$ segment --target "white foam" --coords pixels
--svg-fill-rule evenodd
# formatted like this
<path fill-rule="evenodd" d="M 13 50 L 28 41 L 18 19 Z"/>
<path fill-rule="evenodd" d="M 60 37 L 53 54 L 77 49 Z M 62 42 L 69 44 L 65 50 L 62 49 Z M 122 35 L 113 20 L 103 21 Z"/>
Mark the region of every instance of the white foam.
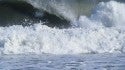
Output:
<path fill-rule="evenodd" d="M 0 50 L 2 54 L 31 54 L 29 53 L 38 54 L 46 53 L 55 54 L 71 54 L 90 53 L 111 53 L 118 52 L 122 53 L 125 52 L 125 47 L 124 49 L 125 43 L 125 30 L 122 28 L 124 24 L 124 17 L 125 5 L 114 1 L 111 1 L 107 3 L 100 3 L 97 7 L 95 11 L 96 12 L 92 14 L 92 17 L 88 18 L 84 16 L 81 16 L 78 22 L 78 28 L 62 29 L 51 28 L 44 25 L 38 24 L 28 27 L 17 26 L 4 27 L 0 27 Z M 112 26 L 108 27 L 106 26 L 110 24 L 112 24 Z M 122 8 L 122 12 L 121 10 Z"/>
<path fill-rule="evenodd" d="M 92 19 L 96 21 L 100 21 L 104 26 L 110 27 L 114 26 L 113 27 L 125 26 L 125 18 L 124 14 L 125 10 L 125 4 L 124 3 L 120 3 L 115 1 L 111 1 L 106 3 L 102 2 L 99 4 L 98 5 L 95 9 L 96 10 L 92 13 L 95 13 L 91 16 L 91 20 Z"/>

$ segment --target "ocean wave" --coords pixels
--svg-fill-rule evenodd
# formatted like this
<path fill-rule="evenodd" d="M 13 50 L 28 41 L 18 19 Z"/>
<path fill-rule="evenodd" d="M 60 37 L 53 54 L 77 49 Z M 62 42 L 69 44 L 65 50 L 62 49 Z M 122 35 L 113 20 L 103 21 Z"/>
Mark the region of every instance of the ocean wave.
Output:
<path fill-rule="evenodd" d="M 0 50 L 1 54 L 46 54 L 44 53 L 53 54 L 74 54 L 93 53 L 124 53 L 125 51 L 125 35 L 124 22 L 125 17 L 124 14 L 125 8 L 125 4 L 119 2 L 113 1 L 109 1 L 111 2 L 102 2 L 97 5 L 90 17 L 87 17 L 83 15 L 76 21 L 76 26 L 78 27 L 71 27 L 67 29 L 64 29 L 52 28 L 45 25 L 42 25 L 42 23 L 35 24 L 31 26 L 28 26 L 24 27 L 20 25 L 16 25 L 8 27 L 0 27 Z"/>

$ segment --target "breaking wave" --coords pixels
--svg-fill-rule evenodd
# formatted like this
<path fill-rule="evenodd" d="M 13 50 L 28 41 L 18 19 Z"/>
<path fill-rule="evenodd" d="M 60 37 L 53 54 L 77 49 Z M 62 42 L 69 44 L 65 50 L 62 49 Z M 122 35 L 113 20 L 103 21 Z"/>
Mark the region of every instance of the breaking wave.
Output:
<path fill-rule="evenodd" d="M 92 53 L 124 53 L 125 51 L 125 28 L 124 30 L 125 22 L 125 14 L 124 16 L 125 8 L 125 4 L 120 2 L 112 1 L 108 1 L 110 2 L 101 2 L 97 5 L 96 6 L 89 17 L 86 16 L 81 14 L 77 20 L 78 21 L 76 21 L 72 23 L 76 25 L 74 26 L 69 27 L 71 28 L 65 29 L 52 28 L 45 25 L 41 25 L 44 23 L 38 23 L 31 26 L 28 26 L 24 27 L 21 25 L 15 25 L 7 27 L 0 27 L 0 53 L 3 54 L 42 54 L 46 53 L 53 54 L 73 54 Z M 29 0 L 31 1 L 33 0 Z"/>

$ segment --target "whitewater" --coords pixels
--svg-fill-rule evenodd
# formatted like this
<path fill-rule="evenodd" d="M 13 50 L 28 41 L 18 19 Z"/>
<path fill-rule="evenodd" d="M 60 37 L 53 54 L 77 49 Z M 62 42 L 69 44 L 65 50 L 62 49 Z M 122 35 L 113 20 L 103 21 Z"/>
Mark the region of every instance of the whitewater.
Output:
<path fill-rule="evenodd" d="M 124 13 L 125 9 L 125 4 L 116 2 L 115 1 L 111 1 L 106 3 L 102 2 L 99 4 L 97 6 L 94 10 L 92 15 L 89 18 L 83 15 L 82 17 L 82 14 L 77 22 L 76 20 L 77 25 L 71 27 L 67 29 L 64 29 L 52 28 L 45 25 L 42 25 L 42 22 L 28 27 L 24 27 L 20 25 L 15 25 L 7 27 L 0 27 L 0 49 L 1 54 L 27 54 L 31 53 L 38 54 L 46 53 L 55 54 L 73 54 L 92 53 L 112 53 L 116 52 L 123 53 L 125 52 L 124 43 L 125 45 L 125 33 L 124 28 L 125 18 Z"/>
<path fill-rule="evenodd" d="M 90 16 L 82 15 L 77 16 L 72 13 L 67 16 L 66 12 L 61 13 L 61 17 L 63 14 L 63 17 L 71 21 L 71 26 L 68 28 L 64 28 L 60 29 L 57 27 L 52 28 L 46 25 L 42 25 L 44 24 L 44 22 L 40 22 L 32 25 L 33 26 L 28 26 L 16 25 L 5 27 L 0 27 L 0 70 L 124 70 L 125 68 L 125 54 L 124 56 L 125 50 L 125 14 L 125 4 L 122 2 L 113 1 L 110 1 L 106 2 L 101 2 L 98 4 L 93 8 Z M 31 3 L 32 5 L 36 5 L 37 4 L 32 4 L 32 1 Z M 57 16 L 60 14 L 59 12 Z M 67 12 L 68 14 L 70 11 Z"/>

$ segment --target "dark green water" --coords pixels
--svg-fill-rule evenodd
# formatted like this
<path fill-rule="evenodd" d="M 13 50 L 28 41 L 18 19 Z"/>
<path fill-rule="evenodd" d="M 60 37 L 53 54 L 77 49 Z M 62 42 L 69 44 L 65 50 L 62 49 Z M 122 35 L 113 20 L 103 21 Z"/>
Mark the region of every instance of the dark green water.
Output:
<path fill-rule="evenodd" d="M 29 25 L 25 22 L 30 22 L 37 21 L 37 19 L 33 17 L 33 14 L 35 10 L 31 5 L 24 3 L 13 3 L 5 1 L 0 1 L 0 26 L 3 26 L 16 25 L 14 24 L 21 25 L 19 24 L 24 25 Z"/>
<path fill-rule="evenodd" d="M 6 26 L 17 25 L 21 25 L 25 26 L 30 25 L 41 22 L 41 21 L 46 23 L 44 24 L 47 25 L 51 27 L 59 27 L 59 28 L 71 26 L 69 25 L 69 21 L 65 20 L 66 19 L 61 19 L 58 17 L 52 14 L 50 14 L 44 11 L 42 13 L 44 14 L 41 16 L 36 16 L 36 14 L 34 13 L 38 12 L 38 9 L 35 8 L 31 5 L 25 2 L 19 1 L 10 1 L 6 0 L 4 1 L 0 1 L 0 26 Z"/>

